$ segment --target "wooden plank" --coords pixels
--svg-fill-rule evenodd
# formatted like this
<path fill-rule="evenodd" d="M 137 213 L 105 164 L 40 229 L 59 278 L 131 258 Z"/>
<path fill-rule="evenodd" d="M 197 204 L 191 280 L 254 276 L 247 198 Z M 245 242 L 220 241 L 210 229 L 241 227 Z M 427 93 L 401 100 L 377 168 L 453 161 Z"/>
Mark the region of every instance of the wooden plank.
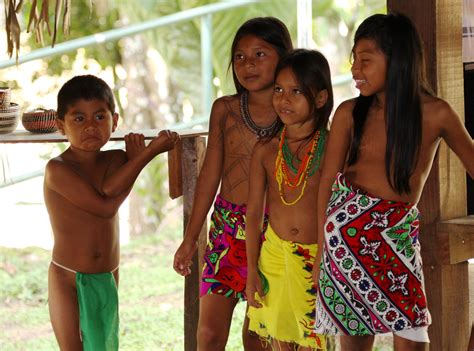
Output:
<path fill-rule="evenodd" d="M 459 263 L 474 258 L 474 215 L 463 217 L 441 222 L 437 225 L 438 236 L 440 236 L 439 243 L 444 246 L 440 253 L 441 263 L 446 265 Z"/>
<path fill-rule="evenodd" d="M 0 134 L 0 143 L 38 143 L 61 142 L 67 142 L 66 137 L 57 132 L 53 133 L 33 133 L 21 130 L 17 130 L 12 133 L 6 134 Z M 110 139 L 112 141 L 119 141 L 123 140 L 125 135 L 131 132 L 144 134 L 146 140 L 149 140 L 153 138 L 159 133 L 161 129 L 144 129 L 140 130 L 131 130 L 117 131 L 113 133 Z M 181 129 L 183 130 L 176 130 L 181 138 L 190 138 L 207 135 L 207 130 Z"/>
<path fill-rule="evenodd" d="M 183 151 L 182 141 L 181 141 L 175 145 L 174 149 L 168 152 L 168 173 L 169 191 L 169 195 L 171 199 L 175 199 L 183 195 L 183 190 L 182 167 L 182 149 Z"/>
<path fill-rule="evenodd" d="M 198 254 L 193 257 L 193 267 L 191 275 L 185 278 L 184 309 L 185 307 L 184 318 L 184 329 L 185 339 L 184 346 L 185 351 L 195 351 L 197 348 L 197 328 L 199 316 L 199 285 L 201 270 L 202 257 L 207 239 L 207 235 L 206 224 L 204 224 L 200 233 L 198 245 Z M 191 214 L 194 197 L 197 178 L 205 156 L 205 140 L 202 136 L 182 139 L 182 168 L 183 190 L 183 205 L 184 227 L 185 229 Z"/>

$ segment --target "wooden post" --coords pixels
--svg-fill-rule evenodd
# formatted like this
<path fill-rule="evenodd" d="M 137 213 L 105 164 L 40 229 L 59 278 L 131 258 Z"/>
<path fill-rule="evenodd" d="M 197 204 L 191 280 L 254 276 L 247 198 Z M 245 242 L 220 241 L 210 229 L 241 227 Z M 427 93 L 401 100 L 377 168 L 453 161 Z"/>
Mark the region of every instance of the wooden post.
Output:
<path fill-rule="evenodd" d="M 184 310 L 184 332 L 185 336 L 184 347 L 184 351 L 195 351 L 197 347 L 196 335 L 199 316 L 199 296 L 200 264 L 207 237 L 206 224 L 204 224 L 200 233 L 198 245 L 198 254 L 194 256 L 191 275 L 185 278 Z M 182 140 L 182 176 L 183 206 L 184 228 L 186 228 L 191 212 L 195 193 L 196 181 L 205 156 L 205 138 L 201 137 L 193 137 L 191 138 L 186 138 Z"/>
<path fill-rule="evenodd" d="M 470 329 L 469 322 L 469 291 L 467 262 L 455 259 L 451 260 L 445 257 L 472 257 L 472 253 L 466 253 L 463 245 L 453 253 L 448 252 L 452 246 L 459 246 L 455 237 L 451 238 L 453 227 L 443 221 L 466 216 L 466 192 L 465 171 L 459 160 L 442 142 L 419 204 L 422 216 L 420 241 L 421 241 L 428 306 L 434 320 L 429 328 L 430 351 L 460 351 L 467 350 Z M 409 1 L 387 0 L 387 10 L 406 14 L 415 22 L 424 43 L 425 56 L 428 78 L 437 95 L 450 103 L 460 116 L 464 119 L 462 60 L 462 0 L 437 0 Z"/>
<path fill-rule="evenodd" d="M 183 187 L 182 164 L 182 152 L 183 148 L 182 141 L 179 141 L 172 150 L 168 152 L 168 168 L 169 190 L 169 195 L 171 199 L 175 199 L 183 195 Z"/>

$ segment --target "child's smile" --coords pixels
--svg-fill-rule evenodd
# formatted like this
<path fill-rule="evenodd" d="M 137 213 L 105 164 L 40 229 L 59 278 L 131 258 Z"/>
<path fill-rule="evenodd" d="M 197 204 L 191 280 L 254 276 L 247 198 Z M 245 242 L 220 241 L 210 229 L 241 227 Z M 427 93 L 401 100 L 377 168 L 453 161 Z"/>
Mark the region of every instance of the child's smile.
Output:
<path fill-rule="evenodd" d="M 362 95 L 367 96 L 380 93 L 384 91 L 387 68 L 387 59 L 383 52 L 378 47 L 374 40 L 366 39 L 360 39 L 355 45 L 353 49 L 353 61 L 351 70 L 357 89 L 359 89 Z"/>

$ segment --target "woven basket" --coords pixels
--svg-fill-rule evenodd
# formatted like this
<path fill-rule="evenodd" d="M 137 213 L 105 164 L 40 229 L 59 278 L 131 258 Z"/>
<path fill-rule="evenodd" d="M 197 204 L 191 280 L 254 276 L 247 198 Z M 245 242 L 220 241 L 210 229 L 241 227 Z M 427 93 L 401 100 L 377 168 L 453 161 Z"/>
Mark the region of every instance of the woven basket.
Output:
<path fill-rule="evenodd" d="M 48 133 L 57 131 L 56 122 L 56 118 L 57 114 L 55 110 L 52 109 L 48 110 L 40 108 L 33 111 L 23 113 L 22 118 L 22 123 L 24 128 L 29 131 L 35 133 Z"/>
<path fill-rule="evenodd" d="M 0 134 L 4 134 L 13 132 L 16 128 L 18 124 L 20 117 L 20 108 L 18 104 L 10 102 L 9 104 L 4 106 L 0 106 Z"/>
<path fill-rule="evenodd" d="M 11 89 L 7 87 L 0 87 L 0 106 L 8 106 L 11 100 Z"/>

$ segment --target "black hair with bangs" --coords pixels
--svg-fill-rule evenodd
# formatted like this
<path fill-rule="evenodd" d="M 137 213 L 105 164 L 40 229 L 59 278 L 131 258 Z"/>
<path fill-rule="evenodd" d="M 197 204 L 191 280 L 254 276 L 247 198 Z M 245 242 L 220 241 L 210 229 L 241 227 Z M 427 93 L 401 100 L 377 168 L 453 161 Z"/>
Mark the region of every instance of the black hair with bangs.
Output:
<path fill-rule="evenodd" d="M 314 132 L 320 129 L 327 130 L 330 115 L 333 109 L 334 101 L 331 79 L 330 67 L 327 60 L 323 54 L 316 50 L 300 49 L 296 49 L 282 57 L 275 71 L 275 80 L 281 71 L 287 68 L 291 69 L 309 105 L 312 116 L 315 121 L 315 127 Z M 318 108 L 316 104 L 318 93 L 324 90 L 327 90 L 327 101 L 322 107 Z M 274 137 L 281 129 L 283 125 L 282 121 L 278 117 L 278 126 L 270 137 Z"/>
<path fill-rule="evenodd" d="M 286 53 L 293 49 L 293 46 L 289 32 L 285 24 L 280 20 L 274 17 L 257 17 L 248 20 L 239 27 L 234 37 L 231 48 L 231 59 L 229 65 L 229 69 L 232 67 L 233 80 L 237 93 L 242 93 L 245 89 L 238 80 L 234 70 L 235 52 L 238 44 L 241 39 L 246 36 L 255 36 L 268 43 L 275 49 L 281 58 Z"/>

